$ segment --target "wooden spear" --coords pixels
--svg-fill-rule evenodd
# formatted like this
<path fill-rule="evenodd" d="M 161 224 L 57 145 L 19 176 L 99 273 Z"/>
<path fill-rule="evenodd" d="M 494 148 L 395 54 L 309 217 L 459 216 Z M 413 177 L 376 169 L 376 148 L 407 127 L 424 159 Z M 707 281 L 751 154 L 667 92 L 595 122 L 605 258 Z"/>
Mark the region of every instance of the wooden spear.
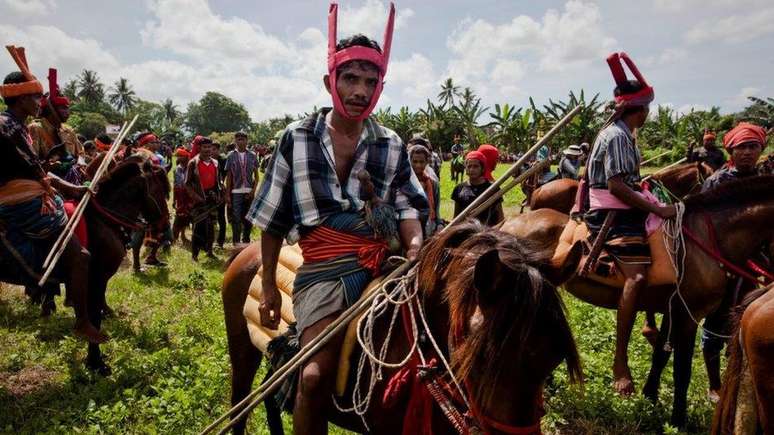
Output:
<path fill-rule="evenodd" d="M 58 261 L 74 233 L 76 226 L 82 217 L 86 207 L 92 195 L 92 190 L 89 188 L 80 201 L 72 217 L 68 220 L 68 224 L 47 256 L 51 260 L 44 265 L 45 271 L 38 283 L 39 286 L 43 286 L 54 269 Z M 121 143 L 138 118 L 137 114 L 129 124 L 125 123 L 105 157 L 98 168 L 92 180 L 92 184 L 96 187 L 101 177 L 108 168 Z"/>
<path fill-rule="evenodd" d="M 338 333 L 346 328 L 352 320 L 367 310 L 382 289 L 381 288 L 392 279 L 402 275 L 415 267 L 414 263 L 406 262 L 385 278 L 380 287 L 367 296 L 359 300 L 344 312 L 333 322 L 258 387 L 242 400 L 204 429 L 200 435 L 205 435 L 211 432 L 231 415 L 243 408 L 218 434 L 224 434 L 261 402 L 278 388 L 287 376 L 306 362 Z M 517 172 L 522 164 L 534 154 L 580 111 L 583 106 L 577 106 L 566 115 L 540 140 L 523 155 L 508 171 L 483 193 L 447 226 L 443 228 L 441 232 L 456 224 L 460 223 L 491 196 L 496 193 L 498 187 Z"/>

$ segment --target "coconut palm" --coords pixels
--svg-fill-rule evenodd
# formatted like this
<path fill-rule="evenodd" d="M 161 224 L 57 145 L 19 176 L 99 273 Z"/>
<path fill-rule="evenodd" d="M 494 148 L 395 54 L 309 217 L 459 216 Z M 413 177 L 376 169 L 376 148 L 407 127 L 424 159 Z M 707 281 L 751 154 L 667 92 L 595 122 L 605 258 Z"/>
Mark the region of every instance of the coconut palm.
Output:
<path fill-rule="evenodd" d="M 438 95 L 438 99 L 443 107 L 452 107 L 454 104 L 454 100 L 455 96 L 459 96 L 459 86 L 454 85 L 452 78 L 447 78 L 441 86 L 441 91 Z"/>
<path fill-rule="evenodd" d="M 769 97 L 764 99 L 751 96 L 747 98 L 754 103 L 743 110 L 740 117 L 741 119 L 753 122 L 768 129 L 774 128 L 774 98 Z"/>
<path fill-rule="evenodd" d="M 104 85 L 100 82 L 96 72 L 89 70 L 83 70 L 78 80 L 78 86 L 79 90 L 77 96 L 89 105 L 96 105 L 103 101 L 104 95 Z"/>
<path fill-rule="evenodd" d="M 481 101 L 469 87 L 466 87 L 460 96 L 461 102 L 453 108 L 457 115 L 462 128 L 464 131 L 471 146 L 475 147 L 479 145 L 479 137 L 477 133 L 478 127 L 477 122 L 481 115 L 483 115 L 490 108 L 481 106 Z"/>
<path fill-rule="evenodd" d="M 162 104 L 165 119 L 171 125 L 177 120 L 180 115 L 178 108 L 170 98 L 167 98 Z"/>
<path fill-rule="evenodd" d="M 125 78 L 120 78 L 109 91 L 112 92 L 108 95 L 109 101 L 115 108 L 118 111 L 126 114 L 136 103 L 136 94 Z"/>

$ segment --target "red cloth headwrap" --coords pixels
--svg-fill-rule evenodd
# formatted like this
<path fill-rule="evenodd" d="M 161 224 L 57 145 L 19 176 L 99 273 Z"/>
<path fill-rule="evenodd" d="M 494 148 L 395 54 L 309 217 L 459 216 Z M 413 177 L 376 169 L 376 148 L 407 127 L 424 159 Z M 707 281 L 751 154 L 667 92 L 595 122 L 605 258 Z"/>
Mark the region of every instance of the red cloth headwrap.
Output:
<path fill-rule="evenodd" d="M 175 156 L 179 158 L 186 158 L 190 159 L 191 157 L 191 153 L 184 148 L 178 148 L 175 152 Z"/>
<path fill-rule="evenodd" d="M 54 68 L 49 68 L 48 78 L 49 86 L 49 94 L 48 98 L 51 103 L 54 107 L 69 107 L 70 103 L 69 99 L 61 95 L 57 81 L 57 70 Z"/>
<path fill-rule="evenodd" d="M 478 151 L 484 155 L 488 161 L 487 166 L 488 170 L 484 177 L 489 181 L 495 181 L 491 173 L 495 170 L 497 163 L 499 159 L 499 150 L 491 144 L 483 144 L 479 146 Z"/>
<path fill-rule="evenodd" d="M 337 51 L 337 18 L 338 6 L 335 2 L 330 4 L 328 20 L 328 71 L 334 107 L 339 114 L 349 119 L 356 120 L 364 120 L 371 114 L 379 98 L 383 88 L 383 80 L 386 75 L 390 52 L 394 25 L 395 9 L 394 4 L 390 3 L 390 10 L 386 26 L 381 53 L 374 49 L 362 46 L 354 46 Z M 362 60 L 370 62 L 376 65 L 380 71 L 377 84 L 368 106 L 359 116 L 351 116 L 344 106 L 336 89 L 337 71 L 338 67 L 352 60 Z"/>
<path fill-rule="evenodd" d="M 26 54 L 24 47 L 17 47 L 13 45 L 7 45 L 6 48 L 24 76 L 26 81 L 19 83 L 0 84 L 0 97 L 5 98 L 17 97 L 25 95 L 43 94 L 43 86 L 29 70 Z"/>
<path fill-rule="evenodd" d="M 653 87 L 649 86 L 647 82 L 634 63 L 624 51 L 619 53 L 613 53 L 607 57 L 607 62 L 617 86 L 620 86 L 628 81 L 625 71 L 621 62 L 623 60 L 639 83 L 644 87 L 635 93 L 622 95 L 615 97 L 615 102 L 618 107 L 631 106 L 646 106 L 653 100 L 655 96 Z"/>
<path fill-rule="evenodd" d="M 137 146 L 141 147 L 149 143 L 153 142 L 158 141 L 158 139 L 156 135 L 152 133 L 150 133 L 143 135 L 137 142 Z"/>
<path fill-rule="evenodd" d="M 201 144 L 201 143 L 206 142 L 211 143 L 211 140 L 208 138 L 200 135 L 196 135 L 192 142 L 191 153 L 191 157 L 194 157 L 199 154 L 199 148 Z"/>
<path fill-rule="evenodd" d="M 483 171 L 483 176 L 486 180 L 493 181 L 493 178 L 491 174 L 491 170 L 489 166 L 489 161 L 485 154 L 478 150 L 474 150 L 467 153 L 464 160 L 477 160 L 481 163 Z"/>
<path fill-rule="evenodd" d="M 716 134 L 712 132 L 708 131 L 703 135 L 703 141 L 715 141 L 716 139 Z"/>
<path fill-rule="evenodd" d="M 730 152 L 735 147 L 743 143 L 750 142 L 758 143 L 762 147 L 764 147 L 766 143 L 766 130 L 759 126 L 746 122 L 742 122 L 726 133 L 723 140 L 724 142 L 724 147 Z"/>

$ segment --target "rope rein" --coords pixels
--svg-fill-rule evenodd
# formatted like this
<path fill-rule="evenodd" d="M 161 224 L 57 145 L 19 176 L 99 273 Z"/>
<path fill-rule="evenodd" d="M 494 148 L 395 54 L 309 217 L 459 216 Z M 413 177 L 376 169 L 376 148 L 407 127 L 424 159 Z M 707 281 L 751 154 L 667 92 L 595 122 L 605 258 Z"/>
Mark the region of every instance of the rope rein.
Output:
<path fill-rule="evenodd" d="M 674 203 L 676 210 L 676 215 L 674 219 L 670 220 L 664 220 L 663 228 L 664 232 L 664 241 L 674 269 L 677 280 L 675 284 L 675 289 L 668 301 L 668 313 L 669 323 L 666 343 L 663 349 L 668 352 L 672 352 L 671 337 L 673 323 L 672 302 L 675 296 L 678 296 L 686 310 L 691 320 L 701 329 L 709 334 L 719 338 L 727 339 L 733 337 L 730 335 L 725 335 L 710 330 L 706 328 L 696 319 L 683 295 L 680 290 L 684 278 L 685 260 L 687 255 L 685 237 L 683 229 L 685 213 L 685 205 L 681 202 Z"/>

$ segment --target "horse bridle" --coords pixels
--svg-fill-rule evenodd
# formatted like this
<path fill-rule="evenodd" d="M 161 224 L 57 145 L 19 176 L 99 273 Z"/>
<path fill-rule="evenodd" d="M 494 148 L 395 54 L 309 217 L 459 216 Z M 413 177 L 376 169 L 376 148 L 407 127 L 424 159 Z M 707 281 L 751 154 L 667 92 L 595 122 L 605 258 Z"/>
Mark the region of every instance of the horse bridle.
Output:
<path fill-rule="evenodd" d="M 105 206 L 100 203 L 96 196 L 91 201 L 97 211 L 109 221 L 123 228 L 133 231 L 139 231 L 145 228 L 146 222 L 140 219 L 132 219 Z M 156 200 L 152 195 L 148 194 L 147 196 L 153 204 L 159 214 L 159 219 L 163 218 L 164 214 L 160 206 Z M 150 193 L 150 186 L 148 178 L 145 173 L 142 176 L 146 186 L 146 192 Z"/>

